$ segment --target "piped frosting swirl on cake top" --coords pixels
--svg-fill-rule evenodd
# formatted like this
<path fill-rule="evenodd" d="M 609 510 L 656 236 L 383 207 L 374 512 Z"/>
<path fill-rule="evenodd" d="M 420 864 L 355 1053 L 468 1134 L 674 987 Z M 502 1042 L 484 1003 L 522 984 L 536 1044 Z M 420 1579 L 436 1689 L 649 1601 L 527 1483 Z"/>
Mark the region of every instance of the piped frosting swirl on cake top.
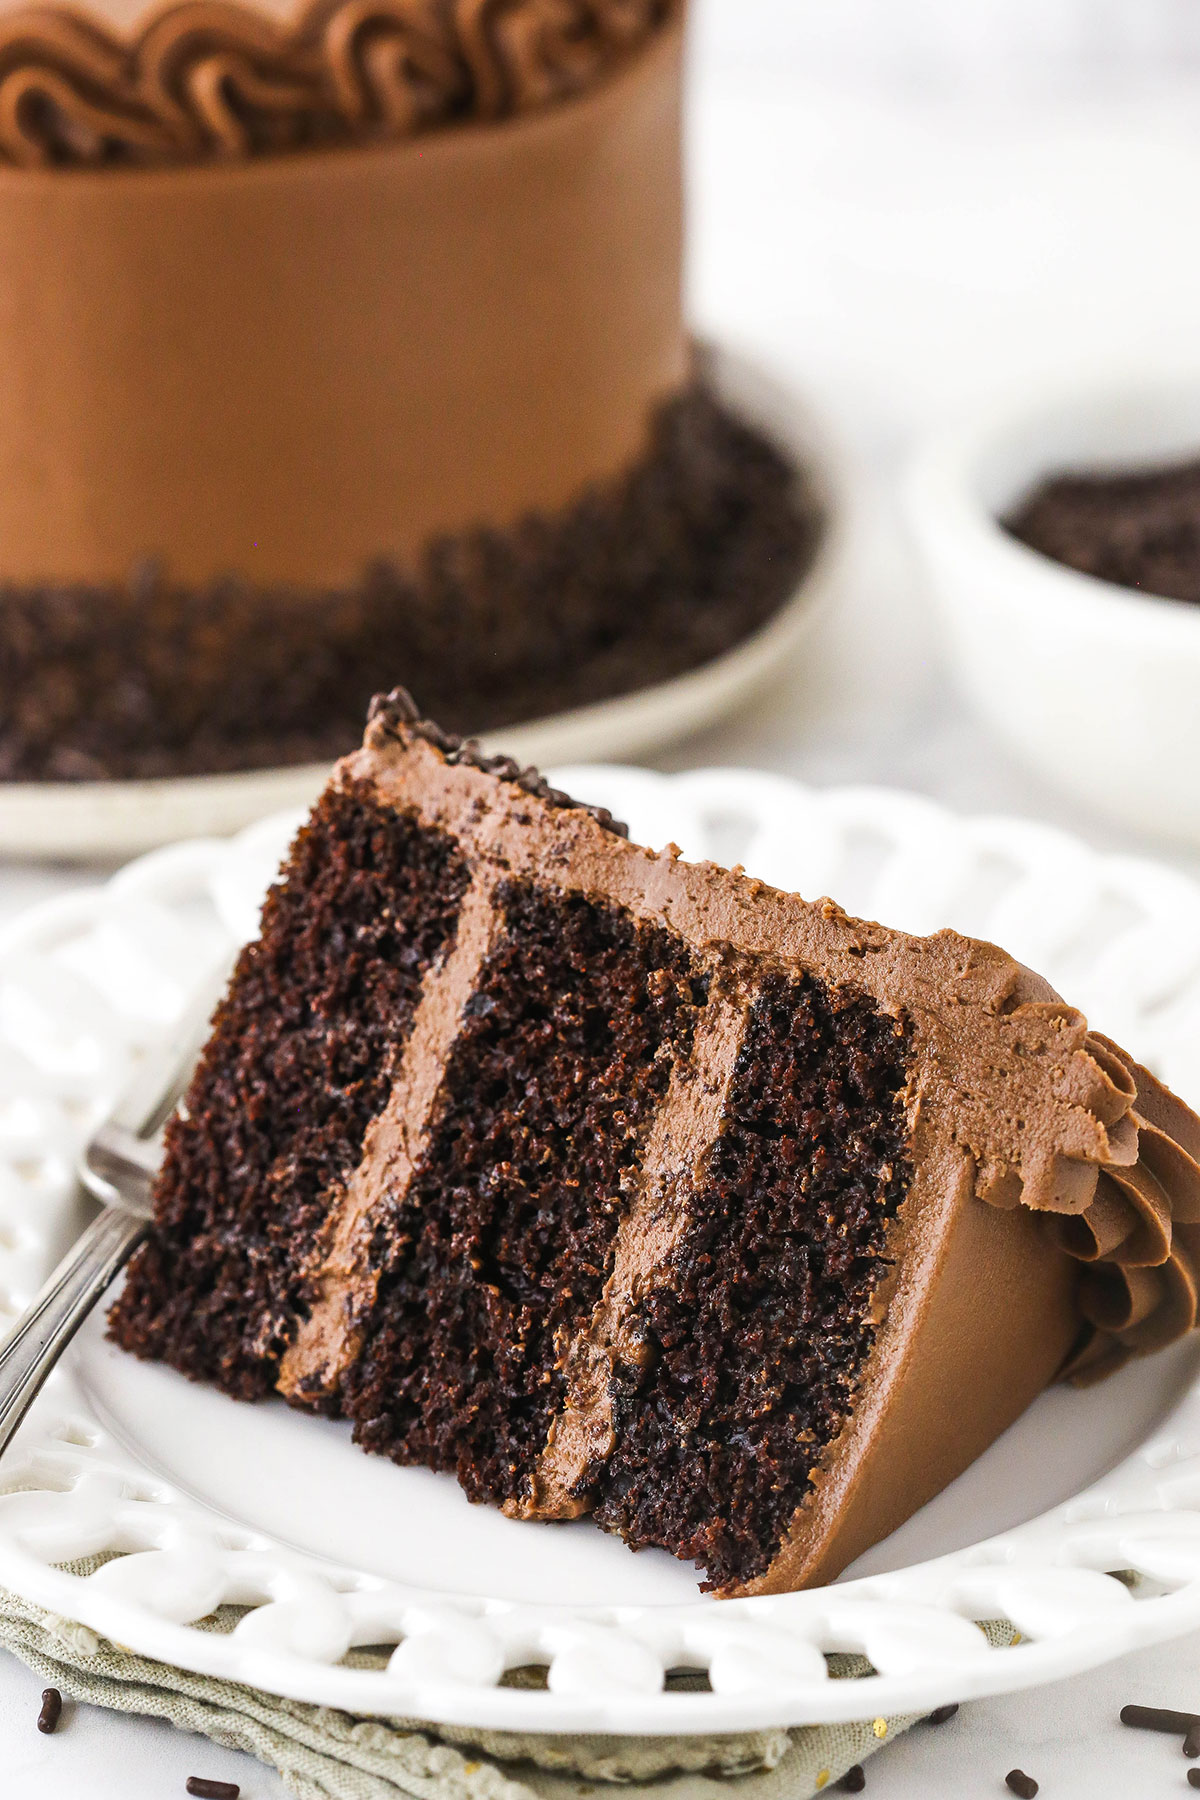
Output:
<path fill-rule="evenodd" d="M 239 0 L 186 0 L 152 16 L 132 37 L 121 37 L 90 14 L 59 6 L 32 6 L 0 17 L 0 162 L 26 168 L 170 164 L 242 158 L 340 142 L 400 140 L 462 120 L 494 121 L 535 112 L 594 86 L 679 12 L 678 0 L 316 0 L 292 23 L 280 23 Z"/>

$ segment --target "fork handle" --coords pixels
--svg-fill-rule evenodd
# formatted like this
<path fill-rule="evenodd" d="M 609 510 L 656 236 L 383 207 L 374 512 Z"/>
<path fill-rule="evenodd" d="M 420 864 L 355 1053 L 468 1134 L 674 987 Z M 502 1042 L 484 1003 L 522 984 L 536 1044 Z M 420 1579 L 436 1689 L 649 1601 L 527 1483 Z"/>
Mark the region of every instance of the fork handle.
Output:
<path fill-rule="evenodd" d="M 3 1454 L 45 1381 L 74 1334 L 149 1230 L 148 1222 L 117 1206 L 106 1207 L 69 1250 L 0 1348 L 0 1450 Z"/>

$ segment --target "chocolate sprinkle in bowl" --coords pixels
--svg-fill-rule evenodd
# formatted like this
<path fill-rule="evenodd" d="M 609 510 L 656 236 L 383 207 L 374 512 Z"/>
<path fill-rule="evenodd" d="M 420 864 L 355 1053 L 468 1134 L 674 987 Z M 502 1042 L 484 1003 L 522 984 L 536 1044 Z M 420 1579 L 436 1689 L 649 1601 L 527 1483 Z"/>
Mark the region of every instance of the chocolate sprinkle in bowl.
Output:
<path fill-rule="evenodd" d="M 1200 707 L 1200 603 L 1200 377 L 1179 376 L 1029 398 L 934 438 L 918 452 L 905 483 L 906 516 L 938 618 L 941 645 L 969 702 L 1022 760 L 1078 802 L 1133 829 L 1200 845 Z"/>

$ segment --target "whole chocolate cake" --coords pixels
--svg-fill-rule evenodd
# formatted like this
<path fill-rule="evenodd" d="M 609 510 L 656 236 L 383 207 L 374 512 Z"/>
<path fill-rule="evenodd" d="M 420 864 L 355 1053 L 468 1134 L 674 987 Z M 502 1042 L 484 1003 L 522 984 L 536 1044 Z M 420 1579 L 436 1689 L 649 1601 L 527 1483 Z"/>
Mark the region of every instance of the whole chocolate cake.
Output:
<path fill-rule="evenodd" d="M 1059 1374 L 1097 1375 L 1194 1327 L 1200 1254 L 1200 1120 L 1032 974 L 997 948 L 946 932 L 917 940 L 714 866 L 635 846 L 610 818 L 437 730 L 399 693 L 375 704 L 363 751 L 341 762 L 265 905 L 260 938 L 243 952 L 182 1110 L 170 1124 L 153 1231 L 110 1315 L 116 1342 L 247 1400 L 280 1392 L 294 1405 L 347 1416 L 364 1448 L 456 1475 L 469 1495 L 529 1521 L 593 1516 L 633 1546 L 656 1545 L 697 1564 L 720 1593 L 771 1593 L 830 1577 L 950 1481 Z"/>
<path fill-rule="evenodd" d="M 710 660 L 766 623 L 792 591 L 820 532 L 814 505 L 781 452 L 724 408 L 689 348 L 681 305 L 680 79 L 684 0 L 314 0 L 294 16 L 274 0 L 188 0 L 127 19 L 123 0 L 94 0 L 95 14 L 64 3 L 0 12 L 0 780 L 159 776 L 327 759 L 352 748 L 380 673 L 419 685 L 452 724 L 475 731 L 633 689 Z"/>

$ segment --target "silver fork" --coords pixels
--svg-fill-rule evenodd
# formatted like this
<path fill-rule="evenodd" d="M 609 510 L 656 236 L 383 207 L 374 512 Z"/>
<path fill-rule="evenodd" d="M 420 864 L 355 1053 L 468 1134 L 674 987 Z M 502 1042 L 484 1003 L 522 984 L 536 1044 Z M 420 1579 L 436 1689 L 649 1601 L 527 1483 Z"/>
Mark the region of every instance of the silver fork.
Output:
<path fill-rule="evenodd" d="M 55 1364 L 86 1317 L 150 1230 L 153 1186 L 161 1162 L 164 1126 L 181 1098 L 207 1034 L 210 1017 L 229 976 L 225 966 L 218 977 L 207 982 L 159 1058 L 152 1058 L 86 1145 L 77 1168 L 78 1178 L 104 1208 L 66 1254 L 0 1348 L 0 1455 L 5 1450 Z"/>

